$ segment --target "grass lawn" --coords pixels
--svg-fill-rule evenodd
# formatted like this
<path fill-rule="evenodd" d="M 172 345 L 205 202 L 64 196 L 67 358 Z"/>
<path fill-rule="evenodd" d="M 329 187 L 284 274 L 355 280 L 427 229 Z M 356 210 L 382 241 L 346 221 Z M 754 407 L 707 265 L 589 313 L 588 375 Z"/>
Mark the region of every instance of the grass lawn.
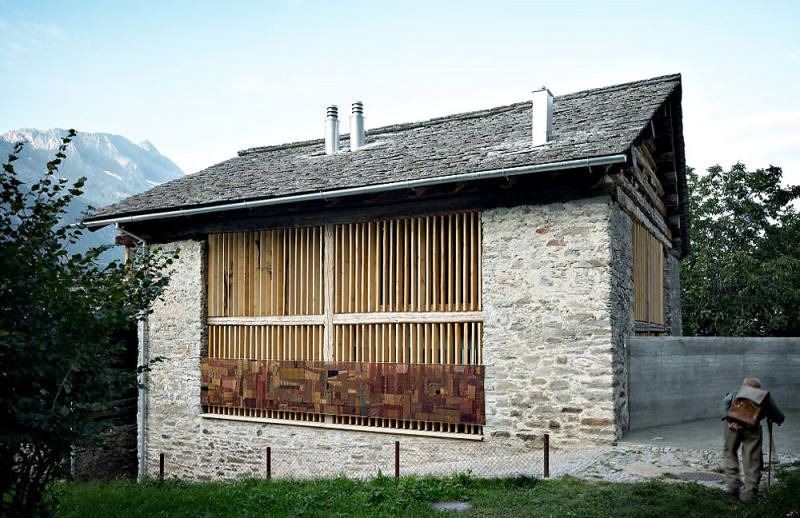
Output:
<path fill-rule="evenodd" d="M 717 489 L 712 489 L 695 483 L 660 480 L 629 484 L 584 481 L 568 477 L 552 480 L 530 478 L 478 479 L 463 474 L 448 478 L 406 477 L 396 480 L 385 476 L 362 482 L 346 479 L 306 481 L 270 481 L 250 479 L 230 482 L 190 483 L 177 480 L 151 481 L 140 484 L 127 482 L 61 484 L 57 489 L 61 499 L 56 512 L 56 517 L 180 517 L 277 516 L 300 517 L 374 516 L 401 517 L 427 516 L 502 517 L 512 516 L 651 517 L 723 516 L 730 517 L 800 516 L 800 466 L 792 466 L 761 500 L 748 504 L 741 504 Z M 442 501 L 470 502 L 472 508 L 465 512 L 433 510 L 430 504 Z"/>

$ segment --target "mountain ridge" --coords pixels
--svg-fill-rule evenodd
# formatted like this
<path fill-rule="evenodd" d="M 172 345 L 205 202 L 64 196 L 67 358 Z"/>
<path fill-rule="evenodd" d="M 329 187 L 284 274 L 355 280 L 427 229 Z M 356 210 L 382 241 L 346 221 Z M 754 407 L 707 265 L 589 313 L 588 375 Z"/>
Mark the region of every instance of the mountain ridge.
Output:
<path fill-rule="evenodd" d="M 184 176 L 184 172 L 168 158 L 161 154 L 152 142 L 145 140 L 137 144 L 120 135 L 98 132 L 78 132 L 65 151 L 66 157 L 59 166 L 57 176 L 65 178 L 72 184 L 81 177 L 85 177 L 84 193 L 69 206 L 65 219 L 67 223 L 77 222 L 88 209 L 105 206 L 170 180 Z M 23 182 L 30 185 L 44 175 L 47 163 L 53 159 L 67 131 L 57 128 L 42 130 L 31 128 L 20 128 L 0 135 L 0 149 L 3 164 L 17 142 L 25 142 L 18 160 L 13 163 L 18 178 Z M 94 232 L 86 232 L 77 247 L 70 247 L 71 252 L 80 252 L 100 244 L 113 244 L 117 231 L 112 227 L 107 227 Z M 106 256 L 107 260 L 121 257 L 121 251 L 117 250 Z"/>

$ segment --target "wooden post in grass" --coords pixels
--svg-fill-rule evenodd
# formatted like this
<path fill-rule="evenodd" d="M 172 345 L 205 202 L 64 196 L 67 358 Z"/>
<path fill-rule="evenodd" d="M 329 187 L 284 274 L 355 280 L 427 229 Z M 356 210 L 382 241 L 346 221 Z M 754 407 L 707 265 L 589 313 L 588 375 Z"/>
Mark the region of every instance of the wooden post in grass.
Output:
<path fill-rule="evenodd" d="M 549 434 L 544 434 L 543 439 L 543 464 L 544 462 L 543 471 L 543 478 L 549 478 L 550 467 L 549 450 L 549 438 L 550 438 Z"/>
<path fill-rule="evenodd" d="M 266 449 L 266 477 L 268 480 L 271 479 L 271 447 L 268 446 Z"/>
<path fill-rule="evenodd" d="M 162 482 L 164 478 L 165 468 L 165 457 L 164 453 L 160 453 L 159 458 L 159 478 Z"/>
<path fill-rule="evenodd" d="M 400 474 L 400 444 L 399 440 L 395 442 L 395 478 L 399 480 Z"/>

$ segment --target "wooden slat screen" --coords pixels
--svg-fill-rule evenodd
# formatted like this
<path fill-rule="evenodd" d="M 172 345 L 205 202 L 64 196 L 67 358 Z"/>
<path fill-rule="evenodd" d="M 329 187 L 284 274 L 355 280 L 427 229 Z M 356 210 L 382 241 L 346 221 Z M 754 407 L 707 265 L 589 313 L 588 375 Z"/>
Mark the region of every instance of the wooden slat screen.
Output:
<path fill-rule="evenodd" d="M 479 211 L 454 214 L 298 228 L 208 235 L 208 358 L 226 360 L 273 360 L 451 365 L 482 365 L 481 259 L 482 241 Z M 430 431 L 431 425 L 401 420 L 394 425 Z M 210 405 L 206 411 L 228 415 L 243 415 L 229 409 L 219 412 Z M 372 423 L 360 416 L 357 422 Z"/>
<path fill-rule="evenodd" d="M 299 315 L 323 314 L 324 289 L 322 271 L 323 227 L 309 227 L 263 231 L 209 235 L 208 252 L 208 316 L 213 317 Z"/>
<path fill-rule="evenodd" d="M 209 358 L 221 359 L 288 360 L 322 360 L 324 327 L 319 325 L 209 325 Z"/>
<path fill-rule="evenodd" d="M 664 325 L 663 286 L 664 251 L 662 244 L 640 224 L 634 222 L 633 231 L 634 281 L 634 317 L 636 321 Z"/>
<path fill-rule="evenodd" d="M 335 325 L 335 356 L 340 361 L 354 361 L 358 362 L 469 365 L 478 365 L 482 364 L 481 351 L 482 323 L 477 322 L 448 323 L 403 323 Z"/>
<path fill-rule="evenodd" d="M 481 229 L 479 212 L 466 213 L 339 225 L 335 227 L 336 264 L 335 312 L 339 313 L 398 312 L 476 311 L 481 309 L 480 279 Z"/>

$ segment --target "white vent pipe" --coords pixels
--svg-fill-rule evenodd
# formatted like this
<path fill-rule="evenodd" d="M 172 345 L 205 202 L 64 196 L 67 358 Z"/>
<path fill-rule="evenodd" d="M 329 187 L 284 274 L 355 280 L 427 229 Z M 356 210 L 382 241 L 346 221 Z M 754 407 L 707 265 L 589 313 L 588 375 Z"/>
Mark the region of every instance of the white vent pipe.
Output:
<path fill-rule="evenodd" d="M 365 142 L 365 122 L 363 114 L 363 104 L 361 101 L 357 101 L 352 104 L 352 114 L 350 118 L 350 150 L 353 151 L 364 146 Z"/>
<path fill-rule="evenodd" d="M 338 109 L 336 105 L 332 105 L 327 108 L 327 115 L 325 123 L 325 152 L 329 155 L 335 154 L 339 152 L 339 130 Z"/>
<path fill-rule="evenodd" d="M 552 121 L 553 107 L 553 94 L 545 87 L 533 92 L 532 113 L 532 131 L 533 145 L 538 146 L 546 144 L 551 140 L 553 127 Z"/>

